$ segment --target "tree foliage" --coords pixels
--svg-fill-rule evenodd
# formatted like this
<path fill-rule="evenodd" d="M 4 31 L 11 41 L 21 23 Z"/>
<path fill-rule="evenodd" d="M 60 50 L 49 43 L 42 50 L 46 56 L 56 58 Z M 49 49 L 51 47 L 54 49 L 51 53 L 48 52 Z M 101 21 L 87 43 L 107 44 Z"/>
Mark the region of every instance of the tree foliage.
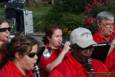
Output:
<path fill-rule="evenodd" d="M 84 11 L 84 7 L 88 1 L 89 0 L 80 0 L 82 1 L 76 0 L 54 0 L 54 4 L 53 8 L 57 10 L 57 11 L 66 12 L 79 13 L 83 12 Z"/>
<path fill-rule="evenodd" d="M 82 20 L 82 18 L 85 18 L 85 15 L 83 14 L 84 10 L 84 6 L 87 2 L 89 0 L 80 0 L 82 1 L 74 0 L 54 0 L 54 4 L 53 4 L 51 9 L 44 17 L 43 21 L 44 23 L 43 22 L 44 27 L 49 25 L 52 24 L 58 24 L 63 26 L 64 27 L 71 27 L 72 26 L 73 27 L 81 25 L 83 25 Z"/>

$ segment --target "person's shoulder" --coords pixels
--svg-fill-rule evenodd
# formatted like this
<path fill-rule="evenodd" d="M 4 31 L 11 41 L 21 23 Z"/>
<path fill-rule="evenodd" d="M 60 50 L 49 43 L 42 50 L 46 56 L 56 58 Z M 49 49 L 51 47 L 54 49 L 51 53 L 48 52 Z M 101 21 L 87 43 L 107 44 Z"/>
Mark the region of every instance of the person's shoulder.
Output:
<path fill-rule="evenodd" d="M 20 71 L 12 61 L 8 61 L 4 66 L 4 68 L 3 66 L 0 70 L 0 77 L 21 77 L 22 75 Z"/>
<path fill-rule="evenodd" d="M 96 31 L 97 32 L 93 33 L 93 37 L 98 36 L 100 36 L 100 32 Z"/>
<path fill-rule="evenodd" d="M 101 32 L 95 32 L 93 35 L 93 37 L 94 41 L 99 42 L 103 42 L 104 40 L 103 36 L 99 33 Z"/>
<path fill-rule="evenodd" d="M 2 71 L 5 75 L 5 73 L 9 74 L 10 73 L 14 73 L 18 71 L 19 71 L 15 64 L 11 61 L 8 61 L 0 70 L 1 73 Z"/>
<path fill-rule="evenodd" d="M 7 64 L 5 64 L 5 66 L 0 69 L 0 77 L 10 77 L 10 75 L 9 74 L 13 71 L 9 69 Z M 11 72 L 10 73 L 10 71 L 11 71 Z"/>
<path fill-rule="evenodd" d="M 93 61 L 93 64 L 105 64 L 101 61 L 96 59 L 93 59 L 92 63 Z"/>
<path fill-rule="evenodd" d="M 99 71 L 104 72 L 108 72 L 108 69 L 106 65 L 102 62 L 98 60 L 94 59 L 93 62 L 93 66 L 95 70 L 101 72 Z"/>

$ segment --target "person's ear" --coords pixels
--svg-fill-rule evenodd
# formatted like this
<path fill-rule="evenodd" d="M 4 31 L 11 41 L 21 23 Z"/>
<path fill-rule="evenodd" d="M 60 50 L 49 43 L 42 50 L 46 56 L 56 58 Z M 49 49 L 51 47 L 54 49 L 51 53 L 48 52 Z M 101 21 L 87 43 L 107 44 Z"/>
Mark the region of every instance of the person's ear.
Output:
<path fill-rule="evenodd" d="M 22 57 L 17 51 L 15 54 L 15 58 L 18 59 L 20 59 Z"/>
<path fill-rule="evenodd" d="M 97 20 L 97 22 L 98 28 L 101 24 L 101 21 L 99 20 Z"/>
<path fill-rule="evenodd" d="M 47 36 L 47 38 L 50 42 L 51 38 L 51 37 Z"/>

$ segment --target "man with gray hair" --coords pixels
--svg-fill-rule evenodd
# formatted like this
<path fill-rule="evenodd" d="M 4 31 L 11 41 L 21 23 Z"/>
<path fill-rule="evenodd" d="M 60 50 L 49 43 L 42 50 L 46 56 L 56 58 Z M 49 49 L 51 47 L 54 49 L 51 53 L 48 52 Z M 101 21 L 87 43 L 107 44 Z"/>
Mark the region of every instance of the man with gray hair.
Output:
<path fill-rule="evenodd" d="M 99 13 L 98 13 L 96 17 L 97 21 L 97 30 L 93 35 L 94 40 L 99 43 L 101 42 L 102 43 L 107 43 L 105 42 L 111 43 L 108 53 L 108 55 L 106 59 L 105 63 L 111 72 L 112 70 L 113 72 L 112 68 L 114 69 L 113 66 L 115 67 L 115 61 L 114 63 L 115 58 L 114 54 L 115 56 L 115 46 L 114 48 L 115 44 L 115 39 L 114 41 L 115 37 L 115 32 L 114 27 L 115 29 L 114 24 L 114 15 L 111 13 L 107 11 L 103 11 Z M 115 70 L 114 71 L 115 73 Z"/>
<path fill-rule="evenodd" d="M 93 37 L 94 35 L 94 40 L 97 42 L 110 42 L 114 39 L 115 35 L 113 35 L 114 31 L 113 29 L 114 27 L 114 15 L 109 12 L 105 11 L 101 11 L 103 12 L 98 13 L 96 19 L 97 17 L 97 31 L 98 32 L 94 33 Z"/>
<path fill-rule="evenodd" d="M 114 23 L 114 15 L 109 12 L 105 11 L 101 11 L 103 12 L 98 13 L 96 17 L 98 21 L 99 20 L 104 20 L 102 19 L 109 20 L 113 20 Z"/>

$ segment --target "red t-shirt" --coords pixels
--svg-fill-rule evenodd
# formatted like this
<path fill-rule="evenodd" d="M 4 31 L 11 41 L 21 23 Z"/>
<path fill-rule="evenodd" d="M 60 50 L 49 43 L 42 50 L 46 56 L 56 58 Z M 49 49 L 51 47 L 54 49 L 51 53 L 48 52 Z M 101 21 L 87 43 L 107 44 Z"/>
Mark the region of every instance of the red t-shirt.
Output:
<path fill-rule="evenodd" d="M 26 75 L 27 76 L 23 76 L 22 74 L 16 66 L 12 61 L 10 61 L 1 69 L 0 70 L 0 77 L 34 77 L 34 73 L 33 75 L 32 71 L 28 71 Z"/>
<path fill-rule="evenodd" d="M 115 72 L 115 48 L 110 54 L 110 56 L 109 54 L 106 60 L 105 65 L 108 67 L 109 71 L 114 72 Z"/>
<path fill-rule="evenodd" d="M 48 64 L 55 60 L 56 59 L 58 55 L 55 50 L 52 50 L 50 51 L 51 55 L 49 58 L 47 58 L 42 55 L 39 63 L 41 69 L 40 74 L 41 72 L 41 77 L 87 77 L 85 76 L 90 77 L 90 76 L 86 71 L 84 68 L 84 66 L 78 62 L 73 58 L 71 54 L 66 55 L 61 64 L 60 64 L 54 68 L 51 72 L 47 73 L 45 70 L 45 69 L 47 65 Z M 93 60 L 93 66 L 95 70 L 95 72 L 108 72 L 108 70 L 106 66 L 101 62 L 96 60 Z M 58 52 L 60 53 L 62 51 L 62 47 L 61 49 L 60 47 Z M 98 77 L 103 77 L 103 76 L 95 76 Z M 105 75 L 104 77 L 107 77 Z"/>
<path fill-rule="evenodd" d="M 110 72 L 111 71 L 115 72 L 115 49 L 108 55 L 110 56 L 107 56 L 105 63 L 105 64 L 108 68 Z M 110 37 L 109 41 L 106 41 L 105 38 L 101 37 L 103 36 L 98 32 L 96 32 L 93 36 L 94 40 L 97 42 L 112 42 L 113 39 L 115 39 L 115 33 L 113 33 Z M 115 27 L 114 26 L 114 28 L 115 28 Z M 114 70 L 113 71 L 113 69 L 114 69 Z"/>
<path fill-rule="evenodd" d="M 70 55 L 64 59 L 62 63 L 55 68 L 50 74 L 50 77 L 91 77 L 90 73 L 88 73 L 88 72 L 84 67 L 84 65 L 79 63 L 79 62 L 75 60 L 73 56 Z M 93 67 L 95 72 L 108 72 L 108 70 L 106 66 L 101 62 L 97 60 L 93 59 L 92 61 Z M 109 76 L 95 75 L 95 77 L 109 77 Z"/>
<path fill-rule="evenodd" d="M 41 77 L 48 77 L 48 74 L 50 74 L 45 71 L 47 64 L 48 64 L 54 61 L 62 50 L 62 48 L 58 48 L 58 51 L 57 51 L 53 49 L 50 50 L 52 51 L 49 51 L 51 55 L 49 58 L 46 58 L 46 57 L 42 55 L 39 62 L 39 65 L 41 69 L 40 74 L 41 72 Z M 57 53 L 58 53 L 58 54 L 57 55 Z"/>
<path fill-rule="evenodd" d="M 97 32 L 93 34 L 93 39 L 97 42 L 111 42 L 115 37 L 115 33 L 112 34 L 109 38 L 109 40 L 106 40 L 105 37 L 104 37 L 98 32 Z"/>

